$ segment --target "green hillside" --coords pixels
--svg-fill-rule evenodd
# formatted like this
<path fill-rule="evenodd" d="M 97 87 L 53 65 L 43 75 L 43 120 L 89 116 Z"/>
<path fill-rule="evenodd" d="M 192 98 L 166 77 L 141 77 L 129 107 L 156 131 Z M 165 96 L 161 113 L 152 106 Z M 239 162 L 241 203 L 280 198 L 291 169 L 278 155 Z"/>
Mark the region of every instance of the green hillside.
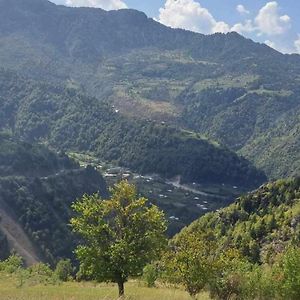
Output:
<path fill-rule="evenodd" d="M 59 156 L 48 150 L 43 146 L 33 145 L 18 141 L 5 134 L 0 134 L 0 141 L 0 210 L 10 215 L 15 222 L 21 225 L 43 259 L 52 263 L 61 257 L 72 257 L 72 250 L 76 244 L 76 238 L 71 232 L 68 223 L 71 216 L 70 204 L 85 193 L 93 193 L 99 190 L 102 195 L 107 195 L 106 185 L 100 174 L 92 168 L 80 169 L 78 165 L 64 155 Z M 8 255 L 7 239 L 1 234 L 0 257 L 4 257 Z M 14 236 L 13 223 L 7 229 L 14 238 L 22 240 L 22 237 Z M 0 227 L 6 225 L 0 223 Z M 10 235 L 9 240 L 13 239 Z"/>
<path fill-rule="evenodd" d="M 300 178 L 280 180 L 261 186 L 258 190 L 238 198 L 236 202 L 228 207 L 213 213 L 209 213 L 193 223 L 182 231 L 181 235 L 189 234 L 193 232 L 200 233 L 211 229 L 219 242 L 219 248 L 236 248 L 240 250 L 244 256 L 248 257 L 254 262 L 270 262 L 273 257 L 291 244 L 299 246 L 300 238 L 300 220 L 299 216 L 300 202 Z"/>
<path fill-rule="evenodd" d="M 244 38 L 236 33 L 204 35 L 166 27 L 149 18 L 143 13 L 133 10 L 107 11 L 89 8 L 69 8 L 55 5 L 45 0 L 0 0 L 0 58 L 2 67 L 13 69 L 28 77 L 55 83 L 62 83 L 68 87 L 76 88 L 114 106 L 119 113 L 130 117 L 169 123 L 179 127 L 198 132 L 223 144 L 245 156 L 265 171 L 270 178 L 296 175 L 299 171 L 299 112 L 300 102 L 299 93 L 300 59 L 298 55 L 284 55 L 268 47 Z"/>
<path fill-rule="evenodd" d="M 192 132 L 179 129 L 175 127 L 142 120 L 135 120 L 121 115 L 113 108 L 107 104 L 99 102 L 96 98 L 87 97 L 73 89 L 37 83 L 23 79 L 10 72 L 2 71 L 0 75 L 0 102 L 2 107 L 0 128 L 12 131 L 13 135 L 29 142 L 38 141 L 46 143 L 58 150 L 63 150 L 84 152 L 91 151 L 104 161 L 112 161 L 122 166 L 128 167 L 135 171 L 143 174 L 156 173 L 169 178 L 180 175 L 183 181 L 195 182 L 224 183 L 250 188 L 257 186 L 266 180 L 265 175 L 253 167 L 248 161 L 229 150 L 207 140 Z"/>
<path fill-rule="evenodd" d="M 39 147 L 26 143 L 20 143 L 16 140 L 8 135 L 0 132 L 0 176 L 24 176 L 28 177 L 45 176 L 53 174 L 62 170 L 69 170 L 78 168 L 78 165 L 73 161 L 69 159 L 66 155 L 62 153 L 58 155 L 44 147 Z"/>

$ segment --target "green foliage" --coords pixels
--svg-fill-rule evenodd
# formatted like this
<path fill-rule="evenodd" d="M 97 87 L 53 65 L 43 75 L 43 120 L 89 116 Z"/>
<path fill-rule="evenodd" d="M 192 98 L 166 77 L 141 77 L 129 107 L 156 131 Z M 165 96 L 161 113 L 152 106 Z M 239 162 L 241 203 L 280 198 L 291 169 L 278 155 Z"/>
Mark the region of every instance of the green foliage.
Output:
<path fill-rule="evenodd" d="M 55 274 L 58 278 L 59 280 L 64 281 L 64 282 L 69 280 L 72 278 L 73 268 L 72 264 L 70 259 L 64 259 L 66 260 L 61 260 L 57 263 L 54 273 L 55 271 Z"/>
<path fill-rule="evenodd" d="M 142 277 L 143 279 L 146 283 L 148 287 L 154 287 L 159 274 L 157 266 L 154 264 L 149 264 L 144 267 Z"/>
<path fill-rule="evenodd" d="M 242 299 L 250 299 L 248 300 L 257 299 L 267 300 L 272 299 L 276 299 L 280 297 L 279 290 L 279 286 L 280 282 L 279 282 L 274 270 L 273 267 L 266 265 L 261 266 L 255 265 L 244 274 L 243 286 L 241 287 L 241 291 Z"/>
<path fill-rule="evenodd" d="M 215 241 L 211 241 L 209 236 L 205 237 L 197 235 L 190 234 L 188 235 L 180 236 L 173 246 L 172 243 L 168 252 L 166 252 L 163 258 L 163 262 L 165 270 L 164 278 L 170 282 L 183 285 L 188 293 L 193 297 L 200 293 L 209 282 L 213 274 L 214 264 L 216 259 L 215 254 L 216 245 Z"/>
<path fill-rule="evenodd" d="M 48 264 L 41 263 L 37 263 L 28 268 L 29 273 L 31 273 L 31 274 L 43 277 L 51 277 L 53 274 L 53 272 Z"/>
<path fill-rule="evenodd" d="M 52 151 L 48 150 L 45 146 L 35 144 L 34 145 L 20 141 L 6 134 L 0 132 L 0 177 L 4 176 L 17 175 L 29 177 L 44 176 L 58 172 L 62 170 L 66 170 L 78 168 L 78 165 L 63 153 L 56 154 Z"/>
<path fill-rule="evenodd" d="M 23 265 L 23 258 L 18 255 L 12 255 L 5 260 L 1 262 L 0 263 L 0 271 L 7 273 L 13 273 L 18 271 Z"/>
<path fill-rule="evenodd" d="M 99 159 L 116 163 L 143 174 L 156 173 L 170 178 L 181 174 L 182 181 L 217 183 L 225 183 L 247 187 L 255 187 L 267 179 L 265 175 L 256 169 L 246 160 L 227 149 L 205 140 L 195 133 L 182 130 L 173 126 L 157 124 L 154 122 L 137 120 L 118 114 L 110 105 L 93 98 L 84 96 L 73 89 L 52 86 L 27 81 L 7 72 L 0 72 L 1 85 L 0 94 L 0 103 L 4 107 L 0 125 L 0 129 L 11 128 L 13 135 L 30 142 L 35 141 L 42 141 L 59 150 L 64 150 L 85 152 L 92 151 Z"/>
<path fill-rule="evenodd" d="M 144 198 L 138 198 L 136 192 L 135 187 L 129 184 L 125 181 L 123 181 L 113 187 L 111 199 L 107 200 L 101 199 L 97 193 L 90 196 L 86 195 L 71 206 L 78 215 L 70 220 L 74 231 L 81 235 L 85 242 L 76 249 L 76 254 L 80 262 L 80 273 L 87 278 L 95 279 L 101 282 L 106 281 L 110 281 L 118 283 L 120 296 L 124 293 L 124 289 L 123 284 L 128 280 L 129 276 L 137 276 L 141 275 L 145 265 L 158 257 L 166 241 L 165 235 L 166 227 L 166 222 L 164 218 L 164 214 L 155 206 L 147 206 L 147 200 Z"/>
<path fill-rule="evenodd" d="M 67 225 L 72 215 L 71 204 L 77 197 L 81 197 L 85 192 L 90 193 L 100 191 L 102 195 L 107 195 L 106 185 L 101 175 L 92 168 L 82 169 L 64 154 L 56 154 L 45 147 L 40 145 L 32 145 L 14 139 L 6 135 L 0 135 L 0 192 L 1 206 L 4 210 L 8 209 L 13 211 L 17 219 L 43 258 L 50 263 L 54 265 L 58 257 L 68 257 L 73 258 L 72 250 L 76 245 L 77 238 L 71 231 L 70 227 Z M 6 238 L 1 234 L 1 253 L 4 259 L 9 255 L 9 249 Z"/>
<path fill-rule="evenodd" d="M 49 265 L 40 262 L 27 268 L 22 268 L 18 270 L 15 274 L 18 280 L 17 285 L 20 288 L 26 286 L 34 286 L 42 284 L 43 286 L 50 285 L 56 285 L 60 283 L 60 280 L 55 272 L 53 272 Z"/>
<path fill-rule="evenodd" d="M 1 272 L 7 275 L 15 275 L 17 279 L 17 287 L 22 287 L 26 284 L 31 286 L 41 284 L 45 285 L 52 284 L 57 284 L 68 271 L 69 273 L 70 262 L 69 260 L 61 261 L 58 265 L 58 267 L 54 273 L 48 264 L 38 263 L 27 268 L 25 268 L 23 262 L 23 258 L 18 255 L 12 255 L 7 259 L 0 262 L 0 272 Z"/>
<path fill-rule="evenodd" d="M 227 75 L 227 87 L 216 85 L 215 79 L 211 80 L 211 87 L 198 91 L 194 88 L 187 90 L 181 98 L 184 102 L 184 109 L 182 117 L 182 122 L 192 129 L 206 135 L 235 150 L 255 163 L 255 165 L 263 169 L 270 178 L 277 178 L 289 176 L 296 176 L 299 172 L 299 139 L 299 119 L 300 99 L 295 85 L 291 91 L 281 91 L 277 84 L 268 83 L 269 89 L 257 89 L 246 84 L 242 87 L 234 87 L 234 81 L 241 78 L 237 74 Z M 262 86 L 263 74 L 256 83 Z"/>
<path fill-rule="evenodd" d="M 231 299 L 235 297 L 243 294 L 243 288 L 247 280 L 246 275 L 251 269 L 252 265 L 240 255 L 239 252 L 233 249 L 229 249 L 229 250 L 225 252 L 221 252 L 217 257 L 215 261 L 215 265 L 211 268 L 213 274 L 209 281 L 209 287 L 210 293 L 212 298 L 221 300 L 226 299 Z"/>
<path fill-rule="evenodd" d="M 223 209 L 218 212 L 210 213 L 191 224 L 188 228 L 183 230 L 181 234 L 187 234 L 195 232 L 202 232 L 208 229 L 212 230 L 219 241 L 220 248 L 235 248 L 240 250 L 242 254 L 250 259 L 253 263 L 272 262 L 277 253 L 278 249 L 283 249 L 290 244 L 299 245 L 299 234 L 300 230 L 299 215 L 300 183 L 299 178 L 281 180 L 261 186 L 258 190 L 240 197 L 236 202 L 228 207 Z"/>
<path fill-rule="evenodd" d="M 0 260 L 3 260 L 9 257 L 10 253 L 9 247 L 6 235 L 0 230 Z M 1 221 L 1 216 L 0 218 L 0 223 Z"/>
<path fill-rule="evenodd" d="M 12 0 L 2 4 L 0 17 L 2 30 L 0 34 L 0 56 L 3 67 L 15 70 L 28 77 L 54 83 L 60 83 L 75 90 L 83 91 L 114 104 L 120 112 L 135 117 L 171 122 L 183 127 L 200 132 L 245 155 L 265 170 L 270 177 L 288 176 L 296 175 L 299 170 L 299 86 L 300 62 L 299 57 L 284 55 L 264 45 L 258 44 L 235 33 L 217 34 L 207 36 L 186 31 L 168 28 L 146 17 L 143 13 L 131 10 L 112 12 L 81 9 L 74 10 L 51 4 L 44 0 L 25 6 L 19 0 Z M 40 118 L 38 113 L 17 122 L 21 128 L 24 121 L 31 130 L 27 132 L 30 137 L 49 138 L 48 132 L 49 126 L 47 118 Z M 17 104 L 9 102 L 1 106 L 0 121 L 16 108 Z M 40 105 L 51 114 L 55 111 L 55 106 L 46 98 L 41 98 Z M 19 87 L 9 87 L 11 92 L 20 94 L 19 100 L 26 89 Z M 82 133 L 81 139 L 92 134 L 94 130 L 87 127 Z M 78 121 L 78 116 L 72 115 L 65 122 Z M 78 140 L 70 129 L 65 136 Z M 41 18 L 41 12 L 48 18 Z M 80 22 L 83 18 L 87 22 Z"/>
<path fill-rule="evenodd" d="M 275 299 L 299 299 L 300 252 L 299 235 L 299 216 L 300 182 L 299 178 L 293 179 L 281 180 L 261 186 L 258 190 L 241 197 L 232 205 L 217 212 L 208 214 L 185 229 L 173 239 L 174 246 L 171 250 L 166 262 L 173 266 L 167 279 L 172 282 L 172 276 L 184 271 L 185 279 L 195 278 L 195 287 L 204 288 L 204 281 L 198 282 L 203 274 L 210 274 L 205 277 L 207 279 L 206 286 L 213 299 L 260 299 L 264 300 Z M 205 256 L 208 269 L 203 270 L 199 267 L 194 268 L 198 264 L 192 260 L 198 256 L 207 244 L 203 238 L 203 232 L 212 232 L 211 240 L 217 241 Z M 178 253 L 182 254 L 178 258 L 178 262 L 174 259 Z M 176 283 L 184 283 L 179 279 Z M 181 241 L 185 241 L 182 246 Z M 186 267 L 182 267 L 183 262 Z"/>
<path fill-rule="evenodd" d="M 281 292 L 284 299 L 288 299 L 295 300 L 300 298 L 300 248 L 290 247 L 284 254 L 279 263 L 279 265 L 282 269 L 282 273 L 283 277 L 281 288 Z"/>

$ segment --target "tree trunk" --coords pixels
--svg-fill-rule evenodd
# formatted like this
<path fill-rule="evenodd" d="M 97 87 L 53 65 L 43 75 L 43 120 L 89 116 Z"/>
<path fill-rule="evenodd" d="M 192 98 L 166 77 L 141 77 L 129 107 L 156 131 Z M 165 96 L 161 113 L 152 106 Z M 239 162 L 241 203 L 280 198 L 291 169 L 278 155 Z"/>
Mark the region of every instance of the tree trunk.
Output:
<path fill-rule="evenodd" d="M 123 281 L 119 281 L 118 284 L 119 293 L 119 297 L 121 300 L 124 296 L 124 282 Z"/>

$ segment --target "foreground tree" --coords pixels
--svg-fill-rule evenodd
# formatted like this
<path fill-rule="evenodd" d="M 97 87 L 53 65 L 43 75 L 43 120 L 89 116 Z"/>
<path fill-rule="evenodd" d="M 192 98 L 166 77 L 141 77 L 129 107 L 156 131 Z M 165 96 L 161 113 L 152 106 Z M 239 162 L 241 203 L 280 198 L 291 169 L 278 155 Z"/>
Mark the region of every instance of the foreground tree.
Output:
<path fill-rule="evenodd" d="M 163 255 L 163 263 L 165 271 L 163 276 L 165 277 L 166 281 L 177 284 L 182 284 L 190 295 L 195 298 L 198 293 L 200 293 L 209 282 L 213 274 L 216 249 L 216 242 L 210 239 L 210 233 L 207 236 L 194 234 L 184 234 L 177 239 L 174 244 L 170 244 L 169 250 Z"/>
<path fill-rule="evenodd" d="M 137 276 L 141 275 L 144 267 L 154 259 L 157 259 L 161 251 L 166 244 L 166 240 L 165 233 L 167 228 L 165 218 L 163 212 L 153 205 L 147 205 L 147 199 L 138 197 L 134 186 L 123 180 L 111 190 L 112 195 L 110 200 L 102 200 L 97 193 L 91 196 L 86 195 L 71 206 L 78 215 L 70 220 L 74 232 L 79 233 L 83 238 L 85 242 L 76 248 L 76 254 L 80 262 L 80 273 L 85 277 L 98 280 L 100 282 L 114 282 L 118 284 L 120 298 L 124 295 L 124 283 L 128 280 L 129 276 Z"/>
<path fill-rule="evenodd" d="M 286 299 L 296 300 L 300 299 L 300 248 L 291 246 L 284 253 L 282 258 L 279 258 L 279 262 L 277 264 L 277 277 L 281 276 L 281 283 L 280 292 L 285 300 Z"/>

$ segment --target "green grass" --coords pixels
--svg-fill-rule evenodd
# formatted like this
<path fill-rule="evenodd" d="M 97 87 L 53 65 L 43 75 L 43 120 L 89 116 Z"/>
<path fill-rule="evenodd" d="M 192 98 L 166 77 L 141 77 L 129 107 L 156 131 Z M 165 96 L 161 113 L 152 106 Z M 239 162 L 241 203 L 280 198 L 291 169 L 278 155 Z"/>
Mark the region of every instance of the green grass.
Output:
<path fill-rule="evenodd" d="M 47 286 L 41 285 L 17 287 L 19 283 L 17 278 L 2 274 L 0 276 L 0 295 L 1 300 L 114 300 L 118 299 L 117 286 L 110 284 L 77 283 L 73 282 L 56 285 L 49 285 Z M 132 281 L 125 285 L 126 300 L 153 300 L 157 299 L 162 300 L 188 300 L 192 299 L 186 292 L 180 289 L 173 289 L 164 287 L 156 288 L 147 288 L 141 283 Z M 198 300 L 208 300 L 209 298 L 207 294 L 204 293 L 198 296 Z"/>
<path fill-rule="evenodd" d="M 193 89 L 198 92 L 202 91 L 208 88 L 220 88 L 224 89 L 229 88 L 247 88 L 251 83 L 255 82 L 255 80 L 259 79 L 259 76 L 245 74 L 237 77 L 232 77 L 234 76 L 227 75 L 214 79 L 208 79 L 202 80 L 198 82 L 194 85 Z"/>

